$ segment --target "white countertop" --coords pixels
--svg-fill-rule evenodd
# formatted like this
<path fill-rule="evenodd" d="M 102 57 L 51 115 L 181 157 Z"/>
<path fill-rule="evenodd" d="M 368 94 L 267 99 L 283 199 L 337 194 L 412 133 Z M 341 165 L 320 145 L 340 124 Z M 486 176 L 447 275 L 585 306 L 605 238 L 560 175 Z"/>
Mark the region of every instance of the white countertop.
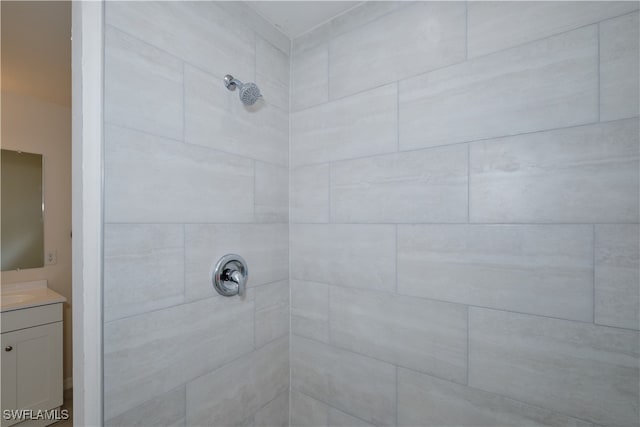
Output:
<path fill-rule="evenodd" d="M 1 312 L 16 310 L 45 305 L 57 303 L 62 303 L 66 301 L 65 297 L 48 288 L 46 280 L 38 280 L 40 281 L 24 282 L 9 284 L 4 284 L 1 286 L 0 299 Z"/>

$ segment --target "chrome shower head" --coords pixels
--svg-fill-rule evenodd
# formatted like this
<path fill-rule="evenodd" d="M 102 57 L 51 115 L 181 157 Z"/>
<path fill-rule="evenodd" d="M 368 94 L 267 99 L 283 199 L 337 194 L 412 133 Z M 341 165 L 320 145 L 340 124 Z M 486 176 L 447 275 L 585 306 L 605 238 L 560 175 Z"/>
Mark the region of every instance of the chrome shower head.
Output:
<path fill-rule="evenodd" d="M 235 90 L 236 87 L 239 87 L 239 96 L 241 101 L 246 105 L 252 105 L 262 96 L 258 87 L 255 83 L 243 83 L 235 78 L 231 75 L 226 75 L 224 78 L 225 85 L 230 91 Z"/>

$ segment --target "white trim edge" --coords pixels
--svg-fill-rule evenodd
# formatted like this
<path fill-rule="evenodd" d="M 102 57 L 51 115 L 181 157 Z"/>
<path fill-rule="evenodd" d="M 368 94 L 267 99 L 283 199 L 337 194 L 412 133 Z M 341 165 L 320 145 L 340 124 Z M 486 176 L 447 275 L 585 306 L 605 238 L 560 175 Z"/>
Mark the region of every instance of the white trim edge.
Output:
<path fill-rule="evenodd" d="M 102 185 L 103 71 L 104 46 L 103 1 L 73 1 L 72 6 L 72 220 L 73 234 L 72 245 L 73 263 L 72 270 L 73 284 L 72 289 L 73 303 L 73 353 L 74 425 L 91 427 L 102 425 L 103 418 L 102 379 Z"/>

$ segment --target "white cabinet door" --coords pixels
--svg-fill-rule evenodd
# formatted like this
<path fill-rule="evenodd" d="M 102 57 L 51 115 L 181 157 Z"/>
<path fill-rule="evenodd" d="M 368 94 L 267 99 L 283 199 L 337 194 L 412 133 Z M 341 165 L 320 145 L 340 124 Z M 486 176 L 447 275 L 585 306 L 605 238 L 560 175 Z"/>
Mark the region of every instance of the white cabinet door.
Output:
<path fill-rule="evenodd" d="M 56 408 L 63 404 L 62 343 L 62 321 L 49 324 L 15 331 L 2 334 L 2 409 L 25 409 L 42 410 Z M 2 419 L 2 427 L 11 425 L 16 422 Z"/>

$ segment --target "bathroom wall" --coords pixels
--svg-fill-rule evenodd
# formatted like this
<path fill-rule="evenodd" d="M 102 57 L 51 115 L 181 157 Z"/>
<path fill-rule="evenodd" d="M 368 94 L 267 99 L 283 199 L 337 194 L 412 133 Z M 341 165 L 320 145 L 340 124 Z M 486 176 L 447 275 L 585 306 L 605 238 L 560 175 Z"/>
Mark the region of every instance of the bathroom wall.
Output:
<path fill-rule="evenodd" d="M 106 425 L 286 425 L 288 421 L 289 391 L 288 169 L 289 40 L 243 5 L 206 2 L 107 2 L 105 42 L 105 108 L 104 351 L 104 413 Z M 238 253 L 246 259 L 250 271 L 246 298 L 218 296 L 211 284 L 211 267 L 225 253 Z M 264 94 L 264 101 L 249 110 L 240 103 L 237 92 L 228 92 L 221 79 L 228 72 L 245 81 L 257 81 Z"/>
<path fill-rule="evenodd" d="M 66 388 L 72 388 L 72 323 L 71 306 L 72 302 L 71 257 L 71 111 L 68 105 L 63 105 L 25 94 L 9 91 L 2 91 L 1 98 L 2 116 L 1 131 L 2 148 L 42 154 L 44 159 L 44 196 L 45 202 L 44 227 L 45 251 L 54 250 L 58 253 L 56 264 L 31 269 L 3 271 L 0 276 L 0 283 L 13 283 L 46 279 L 49 287 L 67 298 L 63 311 L 64 321 L 64 350 L 63 373 Z"/>
<path fill-rule="evenodd" d="M 291 425 L 325 426 L 386 425 L 417 426 L 545 425 L 552 426 L 637 426 L 639 410 L 639 309 L 638 2 L 498 2 L 397 3 L 373 2 L 351 11 L 292 42 L 290 220 L 292 346 Z"/>

